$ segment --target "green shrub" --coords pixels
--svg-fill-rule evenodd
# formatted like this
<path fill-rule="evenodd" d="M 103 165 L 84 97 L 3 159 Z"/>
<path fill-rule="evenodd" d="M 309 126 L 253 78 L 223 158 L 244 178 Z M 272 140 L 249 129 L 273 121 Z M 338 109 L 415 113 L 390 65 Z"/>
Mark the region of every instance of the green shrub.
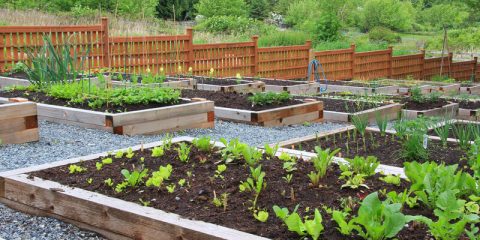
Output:
<path fill-rule="evenodd" d="M 316 19 L 320 11 L 320 6 L 318 1 L 314 0 L 301 0 L 297 1 L 293 1 L 289 6 L 287 11 L 285 15 L 285 23 L 286 23 L 298 29 L 301 29 L 303 24 L 307 21 L 314 23 L 310 20 Z"/>
<path fill-rule="evenodd" d="M 208 18 L 215 16 L 220 16 L 241 17 L 248 17 L 248 9 L 247 5 L 244 0 L 200 0 L 195 6 L 199 14 L 204 16 Z"/>
<path fill-rule="evenodd" d="M 359 21 L 359 26 L 362 30 L 367 31 L 377 26 L 381 26 L 386 27 L 393 30 L 404 31 L 411 30 L 414 22 L 415 16 L 415 10 L 410 1 L 390 0 L 367 0 L 362 10 L 361 11 L 361 15 Z"/>
<path fill-rule="evenodd" d="M 314 37 L 314 41 L 318 42 L 339 40 L 339 35 L 340 23 L 336 15 L 332 13 L 325 13 L 320 15 L 315 22 L 315 24 L 312 33 L 313 31 Z"/>
<path fill-rule="evenodd" d="M 259 34 L 267 32 L 272 28 L 261 22 L 256 20 L 244 17 L 230 16 L 216 16 L 205 19 L 196 26 L 197 30 L 205 31 L 214 33 L 239 34 Z"/>
<path fill-rule="evenodd" d="M 421 21 L 427 25 L 436 29 L 442 29 L 445 27 L 451 28 L 452 27 L 458 27 L 462 25 L 466 20 L 469 16 L 469 13 L 459 6 L 452 4 L 439 4 L 425 10 L 420 14 L 421 18 Z"/>
<path fill-rule="evenodd" d="M 298 45 L 302 45 L 306 43 L 304 42 L 308 40 L 311 38 L 310 35 L 304 32 L 298 31 L 273 31 L 259 37 L 258 44 L 259 47 L 281 46 Z"/>
<path fill-rule="evenodd" d="M 401 37 L 390 29 L 383 27 L 375 27 L 369 31 L 368 36 L 370 41 L 375 42 L 379 42 L 396 43 L 401 42 Z"/>
<path fill-rule="evenodd" d="M 448 32 L 448 42 L 450 50 L 464 50 L 469 51 L 473 49 L 480 48 L 480 27 L 469 27 L 469 28 L 450 30 Z M 428 49 L 441 49 L 443 42 L 443 37 L 438 37 L 434 38 L 427 41 L 426 45 Z"/>
<path fill-rule="evenodd" d="M 249 14 L 250 17 L 256 19 L 262 20 L 268 17 L 268 15 L 270 8 L 267 0 L 246 0 L 248 6 Z"/>

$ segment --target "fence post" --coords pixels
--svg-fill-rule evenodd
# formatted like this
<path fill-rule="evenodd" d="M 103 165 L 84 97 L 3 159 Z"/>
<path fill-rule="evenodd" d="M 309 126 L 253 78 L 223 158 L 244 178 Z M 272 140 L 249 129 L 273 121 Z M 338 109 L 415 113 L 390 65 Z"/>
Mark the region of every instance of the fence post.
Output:
<path fill-rule="evenodd" d="M 449 52 L 448 57 L 448 75 L 446 76 L 450 77 L 451 75 L 452 69 L 451 65 L 452 67 L 453 59 L 453 53 L 451 52 Z"/>
<path fill-rule="evenodd" d="M 255 35 L 251 37 L 254 45 L 253 57 L 253 61 L 252 76 L 255 77 L 257 76 L 259 67 L 258 66 L 258 37 L 259 36 Z"/>
<path fill-rule="evenodd" d="M 351 60 L 351 79 L 353 79 L 355 74 L 355 56 L 356 46 L 355 44 L 351 44 L 352 53 Z"/>
<path fill-rule="evenodd" d="M 193 70 L 194 64 L 194 57 L 193 38 L 193 29 L 191 28 L 187 28 L 186 31 L 186 35 L 187 35 L 189 40 L 188 41 L 187 49 L 188 53 L 187 52 L 186 66 L 187 64 L 186 68 L 188 69 L 191 67 L 192 67 L 192 75 L 196 75 L 194 74 L 193 73 L 195 70 L 194 68 Z"/>
<path fill-rule="evenodd" d="M 107 68 L 110 68 L 110 63 L 109 46 L 110 48 L 109 38 L 108 27 L 109 29 L 108 22 L 108 18 L 106 17 L 102 17 L 101 20 L 101 29 L 103 36 L 102 34 L 103 48 L 103 66 Z"/>
<path fill-rule="evenodd" d="M 423 56 L 421 62 L 421 64 L 422 68 L 421 66 L 420 78 L 421 80 L 425 80 L 425 59 L 426 55 L 425 57 L 426 51 L 423 49 L 422 48 L 421 53 Z"/>
<path fill-rule="evenodd" d="M 474 64 L 472 70 L 473 71 L 472 74 L 472 82 L 475 82 L 476 80 L 477 67 L 478 57 L 474 57 Z"/>
<path fill-rule="evenodd" d="M 393 71 L 392 67 L 393 69 L 393 47 L 391 46 L 388 47 L 389 53 L 389 59 L 388 74 L 388 78 L 392 78 Z"/>
<path fill-rule="evenodd" d="M 308 68 L 309 66 L 311 61 L 315 59 L 315 54 L 313 49 L 312 48 L 312 42 L 311 40 L 307 40 L 305 43 L 305 45 L 308 49 L 308 60 L 305 72 L 308 80 L 309 78 L 312 83 L 314 81 L 314 77 L 308 76 Z"/>

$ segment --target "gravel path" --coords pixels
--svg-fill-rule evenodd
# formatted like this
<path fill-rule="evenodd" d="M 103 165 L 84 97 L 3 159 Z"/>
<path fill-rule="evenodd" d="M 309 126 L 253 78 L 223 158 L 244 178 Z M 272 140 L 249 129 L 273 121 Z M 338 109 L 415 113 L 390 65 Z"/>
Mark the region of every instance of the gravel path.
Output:
<path fill-rule="evenodd" d="M 161 140 L 165 135 L 143 136 L 130 137 L 115 135 L 106 132 L 46 122 L 40 122 L 40 141 L 36 143 L 0 146 L 0 172 L 23 167 L 62 160 L 69 158 L 107 151 L 150 142 Z M 41 217 L 36 217 L 18 212 L 0 204 L 0 237 L 7 240 L 16 239 L 103 239 L 97 234 L 80 230 L 74 226 L 51 218 Z M 227 122 L 217 121 L 215 129 L 188 130 L 174 133 L 178 136 L 199 136 L 206 135 L 217 141 L 221 137 L 228 139 L 237 138 L 251 145 L 262 145 L 266 143 L 272 143 L 319 132 L 326 131 L 346 126 L 342 124 L 326 123 L 319 123 L 307 125 L 299 125 L 286 127 L 268 128 L 247 125 Z"/>

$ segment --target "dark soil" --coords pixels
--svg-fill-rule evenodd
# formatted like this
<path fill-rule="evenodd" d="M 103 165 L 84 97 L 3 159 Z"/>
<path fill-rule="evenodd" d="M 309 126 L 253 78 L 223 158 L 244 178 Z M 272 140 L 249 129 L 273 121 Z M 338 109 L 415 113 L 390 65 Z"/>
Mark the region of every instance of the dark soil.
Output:
<path fill-rule="evenodd" d="M 421 111 L 426 110 L 430 110 L 436 108 L 440 108 L 444 106 L 449 104 L 449 102 L 444 99 L 439 99 L 436 101 L 432 101 L 416 102 L 411 100 L 411 98 L 405 98 L 401 101 L 404 105 L 404 109 Z"/>
<path fill-rule="evenodd" d="M 215 106 L 222 107 L 239 109 L 257 111 L 272 109 L 287 106 L 304 103 L 302 101 L 296 100 L 290 100 L 281 104 L 277 104 L 261 106 L 252 106 L 252 103 L 247 99 L 252 94 L 244 94 L 228 93 L 216 91 L 195 90 L 183 89 L 182 92 L 182 98 L 204 98 L 215 102 Z"/>
<path fill-rule="evenodd" d="M 251 83 L 251 81 L 241 80 L 233 79 L 219 78 L 213 77 L 211 78 L 207 76 L 190 76 L 197 80 L 197 84 L 207 84 L 211 85 L 228 86 L 234 85 L 245 84 Z M 189 77 L 187 76 L 181 75 L 183 76 L 181 77 Z"/>
<path fill-rule="evenodd" d="M 323 209 L 322 205 L 335 209 L 341 209 L 341 203 L 349 197 L 353 199 L 353 210 L 357 211 L 359 201 L 371 192 L 382 190 L 401 192 L 410 186 L 408 182 L 402 181 L 401 186 L 390 185 L 378 180 L 379 174 L 368 178 L 365 183 L 369 188 L 352 189 L 340 187 L 345 181 L 339 180 L 340 172 L 337 166 L 332 166 L 325 177 L 321 179 L 321 187 L 310 186 L 307 175 L 313 168 L 312 163 L 299 160 L 296 166 L 297 170 L 293 172 L 293 180 L 289 185 L 282 179 L 285 175 L 283 168 L 283 162 L 277 158 L 270 160 L 262 160 L 262 171 L 266 172 L 266 187 L 261 193 L 256 206 L 269 212 L 269 217 L 267 223 L 262 223 L 254 219 L 249 208 L 254 195 L 250 192 L 239 192 L 240 181 L 245 181 L 249 176 L 248 167 L 242 164 L 229 164 L 226 171 L 222 174 L 224 178 L 214 177 L 217 163 L 222 161 L 219 153 L 204 153 L 192 147 L 189 163 L 182 163 L 178 158 L 177 152 L 172 149 L 166 151 L 164 156 L 160 158 L 151 157 L 151 151 L 147 149 L 142 152 L 138 151 L 133 158 L 129 159 L 125 157 L 118 159 L 113 158 L 113 163 L 105 166 L 101 171 L 96 170 L 95 163 L 101 159 L 78 163 L 78 165 L 88 168 L 87 172 L 70 174 L 67 165 L 32 173 L 30 175 L 64 184 L 72 187 L 76 187 L 132 202 L 140 204 L 140 198 L 144 202 L 150 202 L 148 206 L 178 214 L 185 218 L 204 221 L 273 239 L 301 239 L 295 233 L 289 232 L 272 210 L 273 205 L 286 207 L 291 211 L 299 203 L 299 214 L 312 216 L 314 208 L 318 208 L 323 217 L 323 223 L 325 230 L 321 239 L 361 239 L 357 236 L 347 237 L 340 234 L 336 229 L 337 225 Z M 128 187 L 123 192 L 117 193 L 103 182 L 110 177 L 115 185 L 125 180 L 120 172 L 123 168 L 131 171 L 142 166 L 149 169 L 149 175 L 154 171 L 170 163 L 173 168 L 172 174 L 161 188 L 147 187 L 143 183 L 134 188 Z M 428 235 L 424 226 L 410 223 L 397 237 L 401 239 L 427 239 Z M 218 198 L 222 193 L 228 193 L 228 203 L 225 212 L 223 207 L 217 207 L 212 204 L 214 192 Z M 431 212 L 422 206 L 412 209 L 405 207 L 404 212 L 413 215 L 423 214 L 431 218 Z M 175 193 L 168 193 L 164 187 L 170 184 L 176 184 Z M 187 183 L 182 187 L 176 183 L 181 179 L 185 179 Z M 141 157 L 145 158 L 143 164 L 139 161 Z M 87 183 L 88 178 L 92 180 L 91 184 Z M 192 174 L 189 178 L 188 172 Z M 306 211 L 307 206 L 310 210 Z"/>
<path fill-rule="evenodd" d="M 49 96 L 42 92 L 23 91 L 17 90 L 11 91 L 0 91 L 0 97 L 10 98 L 19 97 L 28 99 L 33 102 L 49 104 L 53 105 L 69 107 L 95 111 L 102 112 L 118 113 L 121 112 L 128 112 L 168 106 L 172 106 L 172 104 L 157 104 L 153 103 L 147 104 L 123 105 L 115 105 L 103 106 L 97 109 L 93 109 L 89 106 L 87 102 L 81 103 L 72 103 L 65 99 L 60 99 Z M 188 102 L 180 99 L 179 103 L 173 105 L 183 104 Z"/>
<path fill-rule="evenodd" d="M 353 158 L 356 156 L 373 156 L 377 157 L 380 163 L 383 164 L 392 166 L 403 167 L 403 163 L 407 160 L 402 157 L 402 142 L 397 137 L 393 137 L 393 141 L 391 133 L 383 137 L 377 132 L 373 132 L 367 131 L 365 134 L 365 140 L 366 152 L 363 148 L 363 139 L 358 132 L 357 135 L 357 139 L 354 138 L 354 130 L 350 131 L 350 138 L 346 131 L 341 134 L 329 135 L 328 138 L 324 137 L 321 138 L 303 142 L 296 144 L 290 147 L 286 146 L 287 147 L 305 151 L 314 152 L 315 147 L 319 146 L 323 149 L 329 148 L 332 149 L 340 148 L 342 157 Z M 466 159 L 466 155 L 463 151 L 459 149 L 458 144 L 449 142 L 447 147 L 443 147 L 440 141 L 432 140 L 428 140 L 428 148 L 429 160 L 431 160 L 439 163 L 444 162 L 447 164 L 458 164 L 462 167 L 467 165 Z"/>
<path fill-rule="evenodd" d="M 264 78 L 248 77 L 243 77 L 244 80 L 255 81 L 261 81 L 265 83 L 267 85 L 271 85 L 290 86 L 304 84 L 308 83 L 308 81 L 306 78 L 296 79 L 287 80 L 281 79 Z"/>
<path fill-rule="evenodd" d="M 459 103 L 459 108 L 475 110 L 480 109 L 480 101 L 467 101 L 451 100 L 453 102 Z"/>
<path fill-rule="evenodd" d="M 480 124 L 471 125 L 463 123 L 452 123 L 454 124 L 450 124 L 449 131 L 449 138 L 458 138 L 458 134 L 457 131 L 461 131 L 461 129 L 464 129 L 469 128 L 474 131 L 475 131 L 475 133 L 471 133 L 470 137 L 470 141 L 474 141 L 476 137 L 476 136 L 480 136 Z M 433 129 L 429 131 L 428 134 L 434 136 L 438 136 L 438 135 L 434 129 Z"/>
<path fill-rule="evenodd" d="M 324 110 L 329 111 L 341 112 L 350 113 L 354 113 L 386 105 L 384 104 L 378 103 L 374 103 L 362 101 L 357 101 L 340 99 L 326 98 L 315 97 L 315 98 L 324 103 Z M 299 97 L 301 99 L 308 98 L 310 97 Z"/>

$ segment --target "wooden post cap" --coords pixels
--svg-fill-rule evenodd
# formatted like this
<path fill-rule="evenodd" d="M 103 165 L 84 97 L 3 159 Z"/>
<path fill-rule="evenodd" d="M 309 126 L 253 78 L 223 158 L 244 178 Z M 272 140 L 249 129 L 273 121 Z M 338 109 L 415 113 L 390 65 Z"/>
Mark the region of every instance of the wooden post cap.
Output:
<path fill-rule="evenodd" d="M 15 97 L 17 98 L 9 98 L 9 102 L 28 102 L 29 100 L 25 98 Z"/>
<path fill-rule="evenodd" d="M 198 102 L 207 101 L 207 99 L 203 98 L 192 98 L 191 101 L 194 102 Z"/>
<path fill-rule="evenodd" d="M 315 102 L 319 100 L 311 98 L 310 98 L 306 98 L 305 97 L 304 102 Z"/>

